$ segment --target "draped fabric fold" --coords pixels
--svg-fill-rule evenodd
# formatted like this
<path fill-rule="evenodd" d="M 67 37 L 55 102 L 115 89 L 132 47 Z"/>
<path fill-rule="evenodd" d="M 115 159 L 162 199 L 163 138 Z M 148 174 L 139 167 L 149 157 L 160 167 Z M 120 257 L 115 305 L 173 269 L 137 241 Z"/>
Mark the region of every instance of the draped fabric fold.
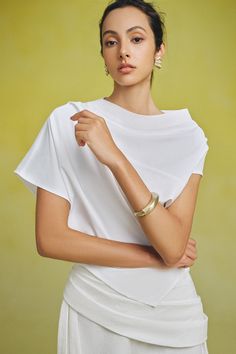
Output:
<path fill-rule="evenodd" d="M 113 331 L 121 335 L 147 343 L 172 347 L 185 347 L 194 346 L 205 342 L 207 338 L 207 330 L 208 318 L 203 312 L 201 300 L 199 296 L 193 290 L 191 282 L 191 277 L 186 272 L 175 291 L 175 295 L 174 300 L 167 296 L 165 300 L 155 307 L 143 304 L 125 297 L 112 289 L 81 265 L 75 265 L 72 269 L 64 291 L 64 299 L 72 308 L 84 316 L 108 329 Z M 180 293 L 184 290 L 185 292 L 184 296 Z"/>

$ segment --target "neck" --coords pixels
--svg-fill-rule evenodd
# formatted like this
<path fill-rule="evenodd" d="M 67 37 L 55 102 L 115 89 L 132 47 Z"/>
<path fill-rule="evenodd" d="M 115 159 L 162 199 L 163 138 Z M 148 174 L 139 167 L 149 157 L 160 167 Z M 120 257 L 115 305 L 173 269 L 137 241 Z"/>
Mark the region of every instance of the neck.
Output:
<path fill-rule="evenodd" d="M 161 112 L 156 106 L 152 98 L 150 89 L 149 82 L 137 85 L 129 86 L 121 86 L 114 81 L 114 88 L 112 94 L 105 98 L 108 100 L 121 106 L 126 109 L 139 114 L 150 115 L 161 114 Z"/>

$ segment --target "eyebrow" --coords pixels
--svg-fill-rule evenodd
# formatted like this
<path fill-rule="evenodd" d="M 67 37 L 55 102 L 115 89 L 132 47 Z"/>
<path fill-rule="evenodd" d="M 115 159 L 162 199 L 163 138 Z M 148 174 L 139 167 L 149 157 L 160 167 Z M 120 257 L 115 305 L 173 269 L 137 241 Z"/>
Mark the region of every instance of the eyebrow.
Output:
<path fill-rule="evenodd" d="M 135 29 L 139 28 L 140 29 L 144 30 L 146 33 L 146 31 L 143 27 L 139 26 L 134 26 L 130 28 L 126 31 L 128 33 L 134 30 Z M 103 38 L 105 35 L 105 34 L 109 33 L 114 34 L 118 34 L 116 31 L 112 30 L 108 30 L 103 33 Z"/>

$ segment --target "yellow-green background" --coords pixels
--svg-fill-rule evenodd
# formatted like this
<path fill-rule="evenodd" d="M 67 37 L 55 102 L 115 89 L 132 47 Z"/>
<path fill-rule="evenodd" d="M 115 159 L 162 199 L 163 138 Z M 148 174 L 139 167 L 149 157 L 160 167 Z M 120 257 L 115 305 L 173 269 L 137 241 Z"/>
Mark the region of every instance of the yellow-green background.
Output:
<path fill-rule="evenodd" d="M 56 354 L 56 340 L 59 311 L 65 282 L 72 263 L 41 257 L 36 253 L 34 232 L 35 200 L 13 171 L 33 142 L 43 123 L 52 109 L 71 100 L 90 100 L 110 95 L 112 88 L 112 79 L 105 76 L 103 61 L 100 55 L 98 22 L 108 1 L 44 1 L 26 1 L 1 1 L 0 21 L 1 55 L 1 127 L 0 131 L 1 163 L 1 246 L 0 250 L 1 268 L 1 352 L 5 354 Z M 156 68 L 152 91 L 154 99 L 159 109 L 175 109 L 188 107 L 193 117 L 204 130 L 210 147 L 205 165 L 192 232 L 192 236 L 198 241 L 198 260 L 192 268 L 192 274 L 209 320 L 209 336 L 208 340 L 209 354 L 234 354 L 236 345 L 235 332 L 236 308 L 235 303 L 235 255 L 236 181 L 235 136 L 236 129 L 235 84 L 235 22 L 236 4 L 234 0 L 216 1 L 163 0 L 155 3 L 166 13 L 167 47 L 161 71 Z"/>

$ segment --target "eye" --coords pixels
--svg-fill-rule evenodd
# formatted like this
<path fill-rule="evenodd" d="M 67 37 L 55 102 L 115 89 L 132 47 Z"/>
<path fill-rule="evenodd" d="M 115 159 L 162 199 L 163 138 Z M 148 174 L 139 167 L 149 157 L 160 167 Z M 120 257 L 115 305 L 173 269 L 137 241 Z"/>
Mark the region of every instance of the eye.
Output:
<path fill-rule="evenodd" d="M 114 43 L 116 41 L 109 40 L 111 41 L 107 41 L 106 40 L 105 45 L 109 47 L 113 45 L 109 45 L 109 43 Z"/>
<path fill-rule="evenodd" d="M 111 41 L 106 41 L 105 44 L 108 48 L 109 47 L 113 46 L 113 43 L 117 42 L 113 40 L 109 40 Z M 135 37 L 131 40 L 135 40 L 135 44 L 136 42 L 137 44 L 144 40 L 142 37 Z"/>
<path fill-rule="evenodd" d="M 140 43 L 140 42 L 144 39 L 140 37 L 136 37 L 132 39 L 136 40 L 138 40 L 136 39 L 141 40 L 141 41 L 137 41 L 139 42 L 135 41 L 136 43 Z"/>

